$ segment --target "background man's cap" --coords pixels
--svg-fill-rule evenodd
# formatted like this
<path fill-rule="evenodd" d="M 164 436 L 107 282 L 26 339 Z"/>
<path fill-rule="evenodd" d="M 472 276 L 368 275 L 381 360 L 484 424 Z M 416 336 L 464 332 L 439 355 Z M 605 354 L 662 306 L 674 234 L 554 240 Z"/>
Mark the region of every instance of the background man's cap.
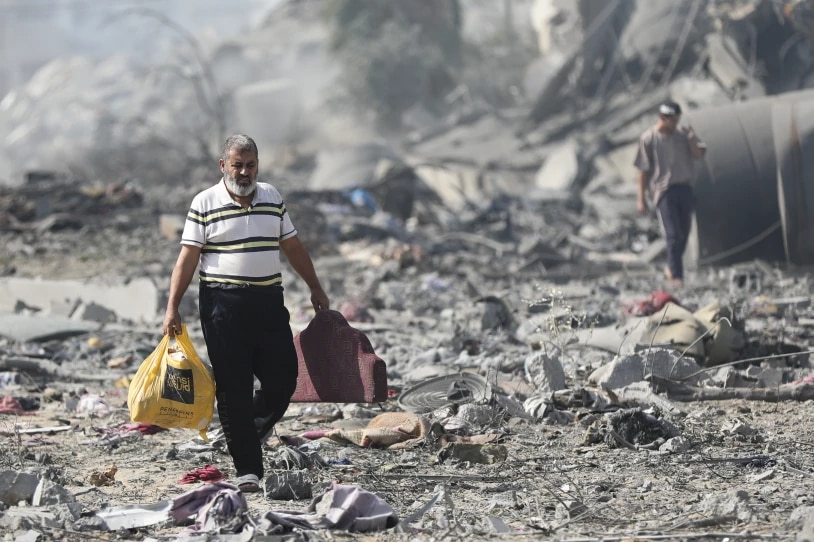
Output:
<path fill-rule="evenodd" d="M 662 103 L 659 107 L 659 114 L 667 116 L 675 116 L 681 114 L 681 107 L 677 103 L 670 101 Z"/>

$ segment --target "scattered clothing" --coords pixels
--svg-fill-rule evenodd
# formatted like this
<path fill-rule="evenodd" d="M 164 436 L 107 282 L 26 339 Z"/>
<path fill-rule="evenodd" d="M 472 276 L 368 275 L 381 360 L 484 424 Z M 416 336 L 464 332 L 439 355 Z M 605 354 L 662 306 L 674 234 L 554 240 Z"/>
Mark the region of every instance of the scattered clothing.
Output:
<path fill-rule="evenodd" d="M 373 316 L 370 312 L 367 306 L 357 301 L 347 301 L 341 305 L 339 312 L 349 321 L 356 322 L 371 323 L 375 320 Z"/>
<path fill-rule="evenodd" d="M 187 535 L 202 531 L 209 532 L 213 531 L 226 532 L 240 532 L 245 524 L 248 506 L 244 496 L 238 488 L 225 482 L 214 482 L 205 484 L 186 493 L 173 500 L 169 515 L 177 521 L 184 521 L 195 516 L 195 526 L 187 530 Z"/>
<path fill-rule="evenodd" d="M 146 436 L 155 434 L 166 430 L 166 429 L 156 425 L 149 424 L 138 422 L 140 423 L 127 423 L 123 424 L 116 429 L 117 432 L 125 432 L 136 431 Z"/>
<path fill-rule="evenodd" d="M 20 415 L 27 414 L 26 410 L 23 407 L 18 399 L 10 396 L 4 396 L 0 401 L 0 414 L 9 414 Z"/>
<path fill-rule="evenodd" d="M 385 448 L 392 449 L 403 448 L 422 441 L 430 433 L 431 423 L 427 418 L 413 413 L 405 412 L 389 412 L 373 417 L 365 428 L 359 429 L 338 429 L 323 431 L 312 431 L 302 435 L 317 438 L 326 437 L 337 442 L 354 444 L 358 446 L 369 448 Z"/>
<path fill-rule="evenodd" d="M 266 534 L 273 534 L 290 531 L 297 528 L 306 530 L 321 529 L 330 529 L 361 533 L 381 531 L 396 526 L 399 520 L 393 508 L 379 497 L 357 486 L 334 484 L 331 489 L 311 502 L 306 512 L 286 511 L 270 511 L 263 515 L 257 525 L 258 530 Z"/>
<path fill-rule="evenodd" d="M 79 398 L 75 408 L 76 412 L 80 413 L 89 414 L 102 415 L 107 414 L 111 411 L 111 407 L 100 396 L 92 394 L 85 394 Z"/>
<path fill-rule="evenodd" d="M 222 480 L 226 478 L 225 474 L 224 474 L 215 467 L 211 465 L 206 465 L 205 467 L 188 472 L 179 481 L 180 484 L 189 484 L 198 481 L 202 481 L 213 482 Z"/>
<path fill-rule="evenodd" d="M 670 294 L 662 290 L 659 290 L 652 293 L 649 298 L 635 300 L 631 300 L 623 302 L 623 313 L 628 316 L 634 316 L 638 317 L 645 316 L 649 316 L 663 309 L 668 302 L 680 306 L 680 302 Z"/>

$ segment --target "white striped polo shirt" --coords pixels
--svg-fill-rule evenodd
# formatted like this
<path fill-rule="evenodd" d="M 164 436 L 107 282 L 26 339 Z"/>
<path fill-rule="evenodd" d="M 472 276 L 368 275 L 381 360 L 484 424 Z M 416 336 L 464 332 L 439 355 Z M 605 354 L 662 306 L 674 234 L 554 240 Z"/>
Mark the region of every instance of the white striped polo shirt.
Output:
<path fill-rule="evenodd" d="M 199 275 L 201 282 L 265 286 L 282 284 L 282 272 L 279 254 L 279 242 L 298 234 L 287 212 L 281 195 L 275 187 L 268 183 L 258 182 L 252 204 L 246 209 L 232 199 L 222 179 L 218 184 L 197 194 L 191 203 L 180 244 L 202 247 Z"/>

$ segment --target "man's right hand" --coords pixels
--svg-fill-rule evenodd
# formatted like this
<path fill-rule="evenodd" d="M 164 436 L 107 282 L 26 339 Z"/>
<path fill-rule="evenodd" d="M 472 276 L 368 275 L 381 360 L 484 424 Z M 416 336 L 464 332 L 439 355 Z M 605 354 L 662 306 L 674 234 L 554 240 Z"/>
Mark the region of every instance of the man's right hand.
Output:
<path fill-rule="evenodd" d="M 176 334 L 180 334 L 182 329 L 180 315 L 177 309 L 172 309 L 168 308 L 165 314 L 162 330 L 164 335 L 169 335 L 173 338 Z"/>
<path fill-rule="evenodd" d="M 637 210 L 640 215 L 645 215 L 647 212 L 647 204 L 645 198 L 641 197 L 640 196 L 637 200 Z"/>

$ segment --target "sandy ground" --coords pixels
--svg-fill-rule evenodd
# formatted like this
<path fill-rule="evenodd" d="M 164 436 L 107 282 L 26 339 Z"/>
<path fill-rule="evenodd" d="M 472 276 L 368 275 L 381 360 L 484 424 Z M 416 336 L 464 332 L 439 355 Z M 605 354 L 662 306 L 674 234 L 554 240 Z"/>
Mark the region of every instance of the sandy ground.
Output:
<path fill-rule="evenodd" d="M 502 441 L 508 451 L 507 461 L 492 465 L 470 464 L 449 460 L 439 463 L 437 450 L 428 445 L 397 451 L 353 448 L 327 442 L 316 452 L 327 461 L 349 458 L 351 464 L 311 471 L 313 481 L 357 484 L 386 500 L 402 518 L 408 516 L 443 488 L 447 496 L 411 525 L 413 532 L 380 534 L 370 539 L 485 539 L 498 536 L 490 518 L 500 518 L 511 532 L 500 536 L 520 540 L 658 539 L 684 540 L 724 538 L 724 532 L 732 539 L 795 539 L 796 531 L 788 522 L 792 512 L 800 506 L 811 506 L 814 487 L 814 437 L 809 421 L 814 413 L 814 402 L 776 404 L 736 400 L 683 405 L 687 413 L 675 423 L 694 444 L 688 453 L 670 454 L 586 444 L 584 424 L 554 425 L 515 422 Z M 210 464 L 233 478 L 231 462 L 225 453 L 211 452 L 191 455 L 172 453 L 195 436 L 193 431 L 171 430 L 112 447 L 99 445 L 102 430 L 129 421 L 125 408 L 100 418 L 68 416 L 56 402 L 33 416 L 19 417 L 15 422 L 23 426 L 72 425 L 71 431 L 38 437 L 2 438 L 4 467 L 41 465 L 89 511 L 125 504 L 147 504 L 176 497 L 193 486 L 178 483 L 184 473 Z M 268 501 L 259 493 L 247 495 L 251 515 L 269 510 L 305 510 L 309 501 Z M 292 435 L 306 428 L 327 427 L 328 423 L 303 425 L 293 414 L 280 427 L 280 434 Z M 736 419 L 755 429 L 752 435 L 727 435 L 723 428 Z M 117 468 L 112 484 L 95 488 L 90 482 L 93 474 Z M 152 536 L 169 536 L 182 530 L 179 526 L 146 528 Z M 55 539 L 72 539 L 70 534 L 47 529 L 42 533 Z M 123 403 L 125 395 L 112 393 L 106 397 L 111 404 Z M 278 454 L 272 447 L 265 453 L 270 468 Z M 84 533 L 96 539 L 116 539 L 112 534 Z M 8 427 L 13 422 L 6 416 L 1 425 Z M 569 515 L 564 507 L 577 508 Z M 294 412 L 306 405 L 295 405 Z"/>
<path fill-rule="evenodd" d="M 441 494 L 434 506 L 401 530 L 371 535 L 319 532 L 308 539 L 351 538 L 369 540 L 465 540 L 503 538 L 515 540 L 794 540 L 802 525 L 793 512 L 814 505 L 814 402 L 765 402 L 731 400 L 681 403 L 682 414 L 666 416 L 692 445 L 687 452 L 671 453 L 611 446 L 586 440 L 587 429 L 604 415 L 586 408 L 571 408 L 577 419 L 565 425 L 516 419 L 495 419 L 490 429 L 503 435 L 500 443 L 507 450 L 507 460 L 488 465 L 441 458 L 437 447 L 429 442 L 403 450 L 366 449 L 322 441 L 314 452 L 333 466 L 310 471 L 311 481 L 355 484 L 382 497 L 404 519 Z M 129 421 L 125 390 L 112 382 L 50 383 L 62 396 L 55 395 L 46 382 L 3 391 L 14 396 L 40 397 L 42 407 L 31 416 L 0 415 L 0 464 L 3 468 L 41 472 L 76 495 L 87 515 L 104 507 L 153 503 L 178 496 L 195 486 L 179 484 L 184 473 L 213 464 L 230 479 L 235 476 L 228 454 L 215 450 L 194 453 L 181 449 L 197 436 L 193 431 L 176 429 L 104 446 L 111 431 Z M 60 269 L 67 276 L 80 276 L 83 269 L 114 275 L 138 265 L 168 274 L 178 247 L 147 232 L 123 244 L 120 236 L 106 236 L 97 230 L 72 246 L 67 233 L 64 242 L 74 257 L 62 260 L 45 251 L 8 262 L 23 276 Z M 39 526 L 43 540 L 97 540 L 173 539 L 184 527 L 175 525 L 156 525 L 124 534 L 95 531 L 72 532 Z M 335 423 L 312 413 L 331 409 L 330 405 L 294 404 L 278 428 L 281 435 L 297 435 L 309 429 L 328 429 Z M 112 410 L 92 415 L 68 411 L 65 404 L 69 392 L 99 394 Z M 305 510 L 310 500 L 272 501 L 257 493 L 246 496 L 253 516 L 269 510 Z M 70 425 L 69 431 L 32 435 L 19 434 L 16 428 Z M 110 485 L 93 486 L 93 475 L 111 470 L 117 469 Z M 269 473 L 278 465 L 279 449 L 269 446 L 265 455 Z M 395 398 L 372 410 L 398 410 Z M 375 332 L 368 333 L 375 346 L 383 339 Z M 572 386 L 584 385 L 584 375 L 577 374 Z M 135 373 L 138 360 L 120 374 Z M 724 297 L 727 285 L 722 281 L 719 292 Z"/>

